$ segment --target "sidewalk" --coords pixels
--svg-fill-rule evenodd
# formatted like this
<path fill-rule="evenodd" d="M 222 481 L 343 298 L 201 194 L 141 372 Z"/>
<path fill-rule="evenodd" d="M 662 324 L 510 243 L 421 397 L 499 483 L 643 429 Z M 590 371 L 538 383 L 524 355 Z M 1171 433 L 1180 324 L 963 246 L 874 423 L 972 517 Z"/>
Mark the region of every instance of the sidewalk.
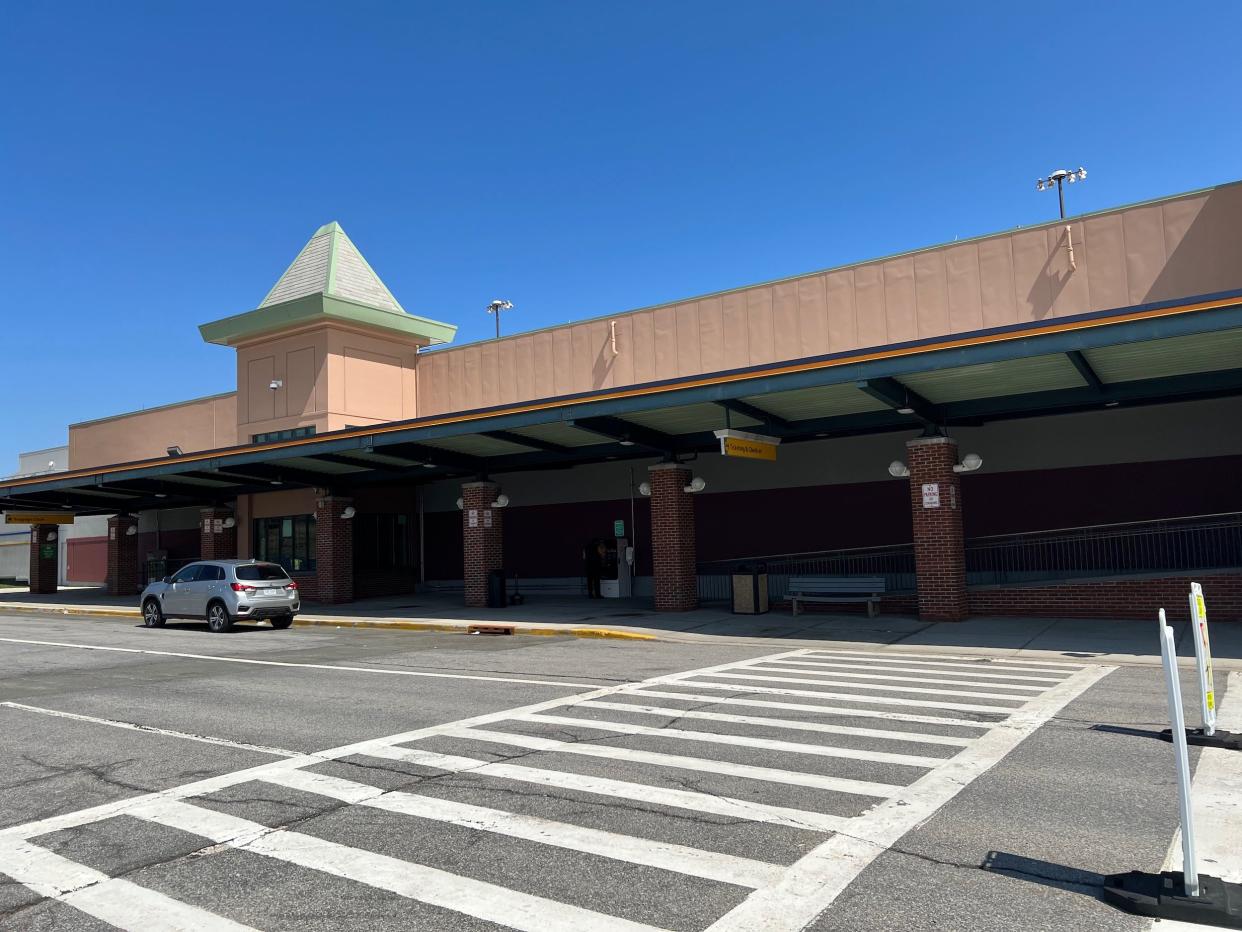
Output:
<path fill-rule="evenodd" d="M 1040 656 L 1043 660 L 1095 660 L 1112 663 L 1160 663 L 1155 621 L 980 617 L 957 623 L 929 623 L 905 616 L 885 615 L 872 619 L 852 614 L 804 613 L 795 618 L 780 608 L 759 616 L 734 616 L 722 602 L 684 613 L 657 613 L 641 599 L 594 601 L 572 596 L 533 596 L 526 604 L 502 609 L 473 609 L 463 606 L 460 592 L 426 592 L 363 600 L 340 606 L 313 605 L 296 619 L 298 625 L 465 632 L 473 624 L 513 626 L 515 634 L 525 634 L 687 642 L 776 643 L 787 646 L 859 646 L 914 651 Z M 32 596 L 26 589 L 0 589 L 0 610 L 62 615 L 140 617 L 135 597 L 109 596 L 99 588 L 66 588 L 51 596 Z M 1211 629 L 1214 660 L 1223 669 L 1242 669 L 1242 624 L 1218 621 Z M 1181 655 L 1192 655 L 1189 624 L 1176 624 Z"/>

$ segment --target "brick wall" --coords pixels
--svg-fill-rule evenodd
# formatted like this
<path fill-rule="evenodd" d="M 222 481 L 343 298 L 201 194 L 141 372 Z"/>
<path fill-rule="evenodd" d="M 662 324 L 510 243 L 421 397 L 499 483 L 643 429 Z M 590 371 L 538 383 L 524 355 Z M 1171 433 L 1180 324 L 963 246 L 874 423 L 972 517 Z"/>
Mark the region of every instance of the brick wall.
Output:
<path fill-rule="evenodd" d="M 483 481 L 462 484 L 463 505 L 461 514 L 463 542 L 463 572 L 465 604 L 472 607 L 486 607 L 488 574 L 493 570 L 503 568 L 503 509 L 491 507 L 501 489 L 496 483 Z"/>
<path fill-rule="evenodd" d="M 666 463 L 649 467 L 651 491 L 650 511 L 655 608 L 659 611 L 687 611 L 697 608 L 695 501 L 693 493 L 684 492 L 684 488 L 692 479 L 691 469 L 678 464 Z"/>
<path fill-rule="evenodd" d="M 952 468 L 957 463 L 958 449 L 956 441 L 946 437 L 921 437 L 907 442 L 910 494 L 920 619 L 945 621 L 960 620 L 967 615 L 962 519 L 962 498 L 959 478 Z M 924 492 L 932 492 L 930 501 Z"/>
<path fill-rule="evenodd" d="M 108 519 L 106 575 L 107 592 L 111 595 L 132 595 L 140 591 L 141 585 L 138 538 L 136 531 L 139 519 L 130 515 L 115 515 Z"/>
<path fill-rule="evenodd" d="M 62 527 L 55 525 L 33 525 L 30 530 L 29 587 L 31 593 L 42 594 L 51 594 L 57 592 L 58 582 L 58 540 L 48 540 L 49 535 L 59 536 Z"/>
<path fill-rule="evenodd" d="M 221 507 L 200 508 L 199 524 L 200 534 L 200 558 L 205 560 L 218 559 L 234 559 L 238 557 L 236 519 L 233 509 Z M 231 527 L 224 526 L 230 520 L 234 521 Z"/>
<path fill-rule="evenodd" d="M 1189 621 L 1188 594 L 1190 581 L 1202 583 L 1211 621 L 1242 621 L 1242 572 L 1205 572 L 1180 576 L 1143 576 L 1069 581 L 1019 586 L 992 586 L 971 588 L 967 594 L 970 614 L 982 616 L 1024 616 L 1131 619 L 1154 621 L 1159 608 L 1165 608 L 1170 620 Z"/>
<path fill-rule="evenodd" d="M 351 504 L 351 499 L 335 496 L 316 498 L 316 560 L 315 583 L 303 590 L 303 595 L 326 604 L 350 603 L 354 599 L 353 536 L 353 520 L 342 517 L 342 511 Z M 314 596 L 310 595 L 310 588 L 314 588 Z M 303 584 L 298 576 L 300 589 Z"/>

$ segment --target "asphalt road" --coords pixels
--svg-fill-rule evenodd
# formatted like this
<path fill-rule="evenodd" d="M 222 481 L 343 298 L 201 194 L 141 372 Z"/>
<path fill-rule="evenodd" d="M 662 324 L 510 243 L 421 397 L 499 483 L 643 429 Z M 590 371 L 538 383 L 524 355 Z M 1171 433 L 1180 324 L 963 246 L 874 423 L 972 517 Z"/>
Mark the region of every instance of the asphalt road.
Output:
<path fill-rule="evenodd" d="M 129 929 L 708 930 L 1139 930 L 1151 922 L 1119 913 L 1098 898 L 1103 873 L 1161 867 L 1177 824 L 1170 746 L 1151 737 L 1167 716 L 1158 668 L 919 654 L 792 650 L 776 647 L 344 630 L 246 628 L 221 636 L 194 625 L 145 630 L 127 620 L 0 615 L 0 929 Z"/>

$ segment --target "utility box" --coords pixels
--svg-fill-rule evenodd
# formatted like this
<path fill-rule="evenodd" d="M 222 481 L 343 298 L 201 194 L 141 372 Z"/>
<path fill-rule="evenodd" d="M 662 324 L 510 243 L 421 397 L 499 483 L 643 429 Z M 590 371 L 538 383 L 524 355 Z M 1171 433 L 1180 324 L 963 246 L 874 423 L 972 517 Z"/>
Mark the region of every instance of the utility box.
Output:
<path fill-rule="evenodd" d="M 732 613 L 737 614 L 761 614 L 769 612 L 768 575 L 766 565 L 760 564 L 754 567 L 740 567 L 732 575 Z"/>
<path fill-rule="evenodd" d="M 633 550 L 625 537 L 603 539 L 605 552 L 601 568 L 600 593 L 603 598 L 628 598 L 632 596 L 632 578 Z"/>
<path fill-rule="evenodd" d="M 487 608 L 500 608 L 507 606 L 506 581 L 504 569 L 496 569 L 489 572 L 487 590 Z"/>

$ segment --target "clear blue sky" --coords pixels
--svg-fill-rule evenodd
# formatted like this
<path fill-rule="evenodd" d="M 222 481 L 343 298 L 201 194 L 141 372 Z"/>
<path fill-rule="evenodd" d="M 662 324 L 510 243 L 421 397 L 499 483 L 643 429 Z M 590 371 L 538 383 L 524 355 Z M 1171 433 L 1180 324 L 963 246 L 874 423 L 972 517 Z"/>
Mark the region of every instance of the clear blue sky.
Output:
<path fill-rule="evenodd" d="M 756 2 L 194 3 L 62 1 L 6 5 L 0 39 L 0 259 L 5 428 L 0 444 L 0 475 L 15 469 L 16 452 L 65 443 L 67 423 L 233 388 L 233 352 L 200 342 L 197 324 L 255 307 L 315 227 L 338 219 L 409 312 L 458 323 L 460 342 L 485 338 L 493 324 L 482 308 L 495 296 L 515 301 L 506 330 L 531 329 L 1049 219 L 1056 196 L 1036 193 L 1033 180 L 1056 167 L 1088 166 L 1090 179 L 1068 191 L 1074 213 L 1242 178 L 1242 106 L 1236 61 L 1242 6 L 1235 2 L 1130 2 L 1057 4 Z"/>

